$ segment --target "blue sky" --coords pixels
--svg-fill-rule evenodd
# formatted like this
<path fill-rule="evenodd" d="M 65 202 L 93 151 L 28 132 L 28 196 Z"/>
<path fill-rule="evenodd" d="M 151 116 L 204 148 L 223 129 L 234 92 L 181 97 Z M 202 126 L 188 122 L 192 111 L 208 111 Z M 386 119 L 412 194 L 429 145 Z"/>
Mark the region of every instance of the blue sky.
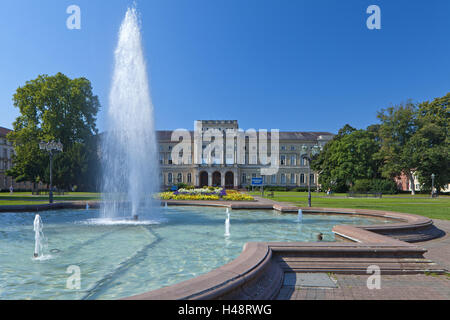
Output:
<path fill-rule="evenodd" d="M 192 128 L 195 119 L 238 119 L 242 128 L 274 128 L 291 131 L 324 131 L 337 132 L 346 122 L 360 129 L 377 122 L 376 115 L 380 109 L 411 99 L 415 101 L 429 100 L 450 93 L 450 0 L 418 1 L 336 0 L 142 0 L 136 2 L 142 21 L 142 30 L 156 120 L 157 129 Z M 128 6 L 134 2 L 126 0 L 39 0 L 4 0 L 0 5 L 0 126 L 11 127 L 19 111 L 13 107 L 12 96 L 17 88 L 38 75 L 62 72 L 71 77 L 85 77 L 90 80 L 103 108 L 98 117 L 98 126 L 102 131 L 107 105 L 118 29 Z M 80 5 L 82 16 L 81 30 L 67 30 L 66 25 L 66 8 L 72 4 Z M 382 30 L 369 30 L 366 26 L 366 8 L 372 4 L 380 5 Z"/>

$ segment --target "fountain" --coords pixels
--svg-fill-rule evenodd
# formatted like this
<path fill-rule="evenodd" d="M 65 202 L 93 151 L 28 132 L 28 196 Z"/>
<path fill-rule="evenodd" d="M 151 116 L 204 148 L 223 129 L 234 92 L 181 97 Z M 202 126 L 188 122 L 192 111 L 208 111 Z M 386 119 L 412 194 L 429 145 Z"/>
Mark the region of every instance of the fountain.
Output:
<path fill-rule="evenodd" d="M 35 217 L 34 222 L 34 227 L 33 229 L 35 233 L 35 243 L 34 254 L 34 258 L 39 258 L 43 256 L 43 252 L 45 239 L 43 232 L 43 224 L 41 218 L 39 214 L 38 213 Z"/>
<path fill-rule="evenodd" d="M 302 209 L 299 209 L 298 212 L 298 222 L 302 222 L 303 218 L 303 214 Z"/>
<path fill-rule="evenodd" d="M 89 210 L 90 207 L 88 202 L 86 202 L 86 210 Z"/>
<path fill-rule="evenodd" d="M 225 221 L 225 237 L 229 237 L 230 235 L 230 214 L 228 208 L 227 209 L 227 217 Z"/>
<path fill-rule="evenodd" d="M 129 8 L 120 28 L 117 47 L 115 51 L 115 61 L 112 85 L 109 98 L 109 107 L 106 117 L 107 129 L 102 144 L 103 178 L 102 190 L 103 194 L 103 204 L 101 210 L 102 218 L 123 218 L 136 220 L 141 216 L 155 211 L 156 207 L 152 195 L 159 190 L 159 169 L 157 159 L 157 153 L 153 111 L 148 81 L 137 12 L 135 8 Z"/>

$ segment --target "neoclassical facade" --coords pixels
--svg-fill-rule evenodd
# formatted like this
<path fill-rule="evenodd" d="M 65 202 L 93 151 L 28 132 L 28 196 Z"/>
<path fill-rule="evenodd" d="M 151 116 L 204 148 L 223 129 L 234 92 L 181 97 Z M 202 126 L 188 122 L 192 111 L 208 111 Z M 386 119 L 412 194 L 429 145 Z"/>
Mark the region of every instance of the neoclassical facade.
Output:
<path fill-rule="evenodd" d="M 14 149 L 11 142 L 7 140 L 6 136 L 11 130 L 0 126 L 0 191 L 9 191 L 11 186 L 13 186 L 14 190 L 21 189 L 31 189 L 31 183 L 25 182 L 17 183 L 13 178 L 6 175 L 6 170 L 9 170 L 13 166 L 12 158 L 14 153 Z"/>
<path fill-rule="evenodd" d="M 310 181 L 312 189 L 317 187 L 318 174 L 310 171 L 308 159 L 314 149 L 321 149 L 327 142 L 333 138 L 333 134 L 326 132 L 280 132 L 277 146 L 279 159 L 278 168 L 276 174 L 264 175 L 261 169 L 265 167 L 264 160 L 259 155 L 260 149 L 266 146 L 274 148 L 270 132 L 267 136 L 267 143 L 253 145 L 249 142 L 252 136 L 245 130 L 245 144 L 243 154 L 239 158 L 236 142 L 227 143 L 227 133 L 239 130 L 238 121 L 234 120 L 198 120 L 195 125 L 201 127 L 201 131 L 194 130 L 189 132 L 191 139 L 188 148 L 188 155 L 183 162 L 175 164 L 172 154 L 179 141 L 172 141 L 172 131 L 156 131 L 159 145 L 159 161 L 161 169 L 161 175 L 160 180 L 165 188 L 181 183 L 198 187 L 209 186 L 220 186 L 228 188 L 239 188 L 251 184 L 251 178 L 262 178 L 265 185 L 295 187 L 307 187 Z M 216 155 L 212 152 L 213 161 L 202 160 L 196 161 L 195 149 L 201 147 L 204 151 L 209 142 L 196 146 L 196 132 L 205 132 L 211 129 L 217 130 L 223 134 L 223 152 L 219 156 L 219 162 Z"/>

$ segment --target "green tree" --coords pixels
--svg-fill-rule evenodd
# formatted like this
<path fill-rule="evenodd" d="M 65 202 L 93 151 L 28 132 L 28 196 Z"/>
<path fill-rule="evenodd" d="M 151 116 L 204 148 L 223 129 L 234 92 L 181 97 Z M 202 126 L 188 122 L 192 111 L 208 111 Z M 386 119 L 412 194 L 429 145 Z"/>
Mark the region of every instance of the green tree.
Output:
<path fill-rule="evenodd" d="M 450 182 L 450 137 L 449 133 L 450 123 L 449 111 L 450 99 L 450 92 L 443 97 L 435 99 L 431 102 L 426 101 L 418 105 L 417 120 L 418 130 L 411 138 L 410 145 L 414 152 L 412 155 L 414 163 L 417 163 L 417 170 L 419 181 L 426 190 L 431 190 L 431 175 L 435 173 L 435 186 L 438 191 Z"/>
<path fill-rule="evenodd" d="M 412 136 L 416 133 L 417 129 L 416 114 L 417 116 L 417 107 L 410 101 L 407 103 L 381 110 L 377 115 L 381 122 L 378 132 L 381 144 L 380 150 L 373 156 L 381 162 L 381 173 L 386 178 L 393 178 L 399 176 L 403 173 L 407 176 L 410 181 L 412 190 L 412 194 L 415 194 L 414 181 L 413 174 L 418 165 L 417 160 L 412 156 L 415 152 L 415 148 L 411 141 Z"/>
<path fill-rule="evenodd" d="M 49 157 L 45 152 L 39 150 L 38 143 L 42 141 L 59 140 L 64 144 L 64 152 L 54 157 L 55 186 L 68 188 L 76 184 L 81 187 L 88 188 L 92 187 L 91 182 L 96 169 L 93 165 L 97 159 L 96 136 L 98 132 L 96 126 L 96 116 L 100 107 L 98 97 L 93 94 L 90 81 L 84 78 L 71 79 L 61 73 L 52 76 L 42 75 L 33 80 L 27 82 L 23 87 L 19 87 L 13 97 L 14 105 L 21 112 L 13 124 L 13 131 L 8 135 L 8 139 L 13 142 L 15 153 L 13 159 L 14 167 L 7 173 L 19 181 L 43 182 L 48 183 L 49 179 L 48 167 Z"/>
<path fill-rule="evenodd" d="M 345 125 L 333 139 L 325 145 L 323 150 L 319 155 L 312 159 L 311 165 L 313 169 L 319 172 L 319 183 L 326 189 L 331 188 L 337 191 L 345 191 L 358 179 L 368 179 L 379 177 L 378 168 L 379 163 L 372 157 L 379 149 L 379 144 L 376 140 L 376 133 L 365 130 L 357 130 L 349 125 Z"/>

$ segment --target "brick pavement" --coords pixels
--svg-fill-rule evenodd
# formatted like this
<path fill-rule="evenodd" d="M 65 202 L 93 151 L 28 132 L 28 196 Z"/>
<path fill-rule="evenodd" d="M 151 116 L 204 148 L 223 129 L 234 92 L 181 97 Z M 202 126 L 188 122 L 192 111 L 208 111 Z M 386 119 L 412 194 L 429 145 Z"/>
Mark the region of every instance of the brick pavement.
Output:
<path fill-rule="evenodd" d="M 367 289 L 367 280 L 370 275 L 352 275 L 332 274 L 331 279 L 336 282 L 338 288 L 309 288 L 289 286 L 283 286 L 279 294 L 277 299 L 284 300 L 450 300 L 450 274 L 442 275 L 423 274 L 413 275 L 381 275 L 381 289 Z M 425 255 L 425 257 L 434 261 L 449 272 L 450 270 L 450 220 L 433 220 L 436 226 L 447 233 L 444 237 L 426 242 L 416 244 L 429 250 Z"/>

